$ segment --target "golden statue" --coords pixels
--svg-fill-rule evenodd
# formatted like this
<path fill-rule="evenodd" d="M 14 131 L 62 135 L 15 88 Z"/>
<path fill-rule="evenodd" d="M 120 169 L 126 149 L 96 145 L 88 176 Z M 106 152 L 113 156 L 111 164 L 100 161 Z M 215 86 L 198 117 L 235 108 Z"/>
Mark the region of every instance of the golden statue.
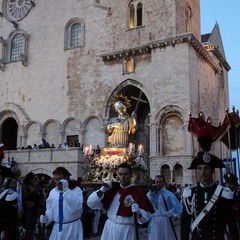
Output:
<path fill-rule="evenodd" d="M 121 96 L 116 96 L 113 101 L 113 105 L 115 110 L 117 114 L 117 117 L 110 119 L 110 120 L 106 126 L 105 131 L 108 135 L 109 135 L 108 140 L 109 147 L 116 147 L 120 148 L 124 147 L 128 147 L 128 138 L 130 134 L 134 134 L 136 130 L 137 126 L 137 117 L 135 112 L 132 112 L 131 117 L 127 112 L 127 108 L 131 107 L 130 106 L 130 102 L 127 98 L 126 96 L 120 95 Z"/>
<path fill-rule="evenodd" d="M 106 124 L 105 129 L 106 134 L 108 134 L 108 146 L 101 148 L 100 154 L 96 154 L 93 158 L 95 159 L 88 158 L 90 166 L 90 169 L 87 174 L 83 179 L 83 182 L 93 184 L 93 183 L 100 184 L 105 180 L 109 180 L 114 182 L 118 181 L 116 171 L 117 166 L 123 163 L 127 163 L 132 166 L 133 172 L 133 176 L 132 180 L 133 184 L 148 185 L 152 182 L 147 173 L 147 167 L 144 161 L 143 156 L 143 148 L 142 144 L 138 144 L 138 151 L 135 151 L 135 144 L 129 142 L 129 135 L 135 133 L 137 128 L 137 117 L 135 111 L 132 112 L 131 116 L 127 113 L 127 109 L 131 106 L 130 101 L 126 96 L 120 95 L 114 97 L 112 102 L 114 109 L 117 114 L 117 116 L 113 118 Z"/>

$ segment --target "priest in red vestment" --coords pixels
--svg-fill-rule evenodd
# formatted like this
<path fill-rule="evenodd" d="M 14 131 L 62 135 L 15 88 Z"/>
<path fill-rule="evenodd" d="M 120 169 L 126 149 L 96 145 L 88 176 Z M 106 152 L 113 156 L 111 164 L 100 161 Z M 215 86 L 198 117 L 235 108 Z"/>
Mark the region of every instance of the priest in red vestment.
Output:
<path fill-rule="evenodd" d="M 117 174 L 119 179 L 120 184 L 113 184 L 109 181 L 104 182 L 103 186 L 98 190 L 92 193 L 88 198 L 87 203 L 90 208 L 95 209 L 101 205 L 107 212 L 108 219 L 105 223 L 101 238 L 103 240 L 124 240 L 122 239 L 135 240 L 136 238 L 136 220 L 139 224 L 143 224 L 149 221 L 151 213 L 154 212 L 153 208 L 146 195 L 143 189 L 140 188 L 131 184 L 132 172 L 131 165 L 124 163 L 118 166 Z"/>

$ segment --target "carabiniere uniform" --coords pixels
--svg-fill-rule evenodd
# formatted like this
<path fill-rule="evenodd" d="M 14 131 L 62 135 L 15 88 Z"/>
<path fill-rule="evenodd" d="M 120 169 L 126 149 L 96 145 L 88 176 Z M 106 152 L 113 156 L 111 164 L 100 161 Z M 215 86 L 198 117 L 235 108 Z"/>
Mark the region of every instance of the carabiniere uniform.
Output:
<path fill-rule="evenodd" d="M 228 239 L 235 240 L 239 240 L 239 236 L 237 224 L 232 207 L 233 195 L 232 191 L 230 189 L 217 184 L 213 180 L 212 176 L 209 176 L 208 186 L 202 184 L 205 182 L 200 180 L 196 186 L 184 189 L 183 196 L 183 212 L 181 218 L 181 240 L 189 240 L 187 239 L 196 240 L 223 240 Z M 213 173 L 214 169 L 219 168 L 225 168 L 223 161 L 216 156 L 209 153 L 213 142 L 217 135 L 213 128 L 209 124 L 201 126 L 191 126 L 190 131 L 198 136 L 198 141 L 203 151 L 198 152 L 197 156 L 193 160 L 189 168 L 187 169 L 196 170 L 200 166 L 208 165 Z M 225 237 L 227 233 L 227 239 Z"/>
<path fill-rule="evenodd" d="M 197 226 L 193 231 L 190 239 L 195 240 L 214 240 L 212 239 L 221 240 L 225 240 L 224 236 L 226 233 L 226 224 L 228 225 L 229 231 L 228 233 L 231 237 L 231 239 L 238 239 L 238 235 L 237 231 L 235 218 L 231 207 L 233 195 L 230 189 L 223 187 L 216 201 L 208 213 L 206 213 L 205 217 L 199 222 Z M 201 212 L 205 207 L 208 202 L 209 202 L 217 187 L 217 183 L 213 183 L 209 186 L 203 186 L 200 182 L 197 185 L 191 188 L 190 187 L 185 189 L 183 194 L 184 204 L 183 208 L 182 219 L 184 219 L 184 222 L 181 226 L 181 240 L 189 240 L 189 231 L 191 224 L 195 219 Z"/>

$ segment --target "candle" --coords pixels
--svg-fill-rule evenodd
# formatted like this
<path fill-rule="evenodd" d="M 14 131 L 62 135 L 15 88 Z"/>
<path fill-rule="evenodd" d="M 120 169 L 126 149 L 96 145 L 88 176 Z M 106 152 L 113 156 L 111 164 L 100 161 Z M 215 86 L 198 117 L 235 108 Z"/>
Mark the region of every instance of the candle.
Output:
<path fill-rule="evenodd" d="M 132 147 L 133 147 L 132 143 L 129 143 L 128 153 L 131 154 L 132 152 Z"/>
<path fill-rule="evenodd" d="M 93 145 L 91 143 L 89 146 L 89 155 L 92 155 L 93 153 Z"/>
<path fill-rule="evenodd" d="M 88 155 L 89 149 L 88 145 L 85 145 L 84 151 L 84 155 Z"/>
<path fill-rule="evenodd" d="M 144 152 L 143 146 L 144 145 L 140 144 L 138 146 L 138 151 L 139 155 L 142 155 Z"/>

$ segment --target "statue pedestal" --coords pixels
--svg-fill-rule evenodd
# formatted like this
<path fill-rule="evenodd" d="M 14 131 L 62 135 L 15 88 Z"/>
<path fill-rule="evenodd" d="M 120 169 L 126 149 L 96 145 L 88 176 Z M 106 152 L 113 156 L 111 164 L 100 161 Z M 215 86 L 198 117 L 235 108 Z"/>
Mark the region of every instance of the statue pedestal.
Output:
<path fill-rule="evenodd" d="M 132 167 L 133 175 L 132 179 L 132 183 L 138 185 L 151 185 L 151 180 L 148 175 L 147 171 L 147 167 L 142 157 L 140 156 L 135 156 L 134 154 L 128 155 L 128 148 L 101 148 L 101 152 L 93 158 L 88 158 L 90 167 L 89 171 L 85 177 L 83 178 L 83 182 L 93 184 L 93 183 L 97 184 L 101 184 L 104 180 L 109 180 L 113 182 L 118 182 L 116 170 L 118 166 L 123 163 L 128 163 Z"/>

